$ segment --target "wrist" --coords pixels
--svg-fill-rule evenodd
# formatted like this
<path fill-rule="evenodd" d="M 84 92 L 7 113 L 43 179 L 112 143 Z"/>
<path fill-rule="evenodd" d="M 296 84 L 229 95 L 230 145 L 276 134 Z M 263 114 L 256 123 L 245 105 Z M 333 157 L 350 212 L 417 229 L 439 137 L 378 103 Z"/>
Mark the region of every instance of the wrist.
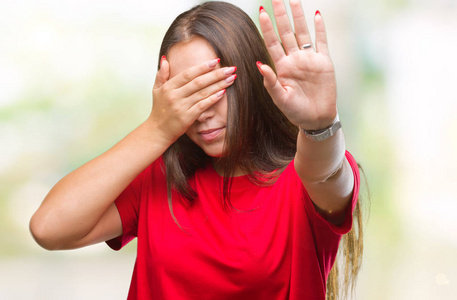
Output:
<path fill-rule="evenodd" d="M 322 141 L 332 136 L 342 127 L 339 119 L 339 115 L 337 114 L 332 123 L 329 125 L 323 128 L 315 130 L 308 130 L 301 127 L 300 128 L 300 129 L 305 135 L 308 139 L 315 141 Z"/>
<path fill-rule="evenodd" d="M 161 128 L 164 127 L 154 121 L 152 117 L 147 118 L 137 129 L 141 131 L 140 136 L 148 143 L 152 144 L 156 147 L 164 148 L 165 150 L 174 143 L 176 139 L 171 138 L 169 133 Z"/>
<path fill-rule="evenodd" d="M 339 115 L 337 110 L 335 109 L 336 110 L 330 113 L 326 116 L 322 116 L 314 118 L 313 119 L 303 123 L 298 123 L 298 126 L 302 129 L 306 131 L 317 131 L 324 130 L 329 127 L 334 123 L 336 119 L 339 119 Z"/>

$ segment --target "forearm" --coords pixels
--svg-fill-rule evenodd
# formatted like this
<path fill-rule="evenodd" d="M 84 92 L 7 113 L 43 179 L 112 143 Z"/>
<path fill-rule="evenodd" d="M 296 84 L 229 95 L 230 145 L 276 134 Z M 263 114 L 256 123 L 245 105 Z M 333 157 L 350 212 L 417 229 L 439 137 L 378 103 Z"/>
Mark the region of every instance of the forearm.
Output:
<path fill-rule="evenodd" d="M 319 212 L 326 215 L 329 220 L 337 224 L 341 221 L 340 217 L 345 216 L 340 214 L 346 207 L 351 198 L 354 182 L 352 169 L 349 163 L 345 157 L 345 144 L 343 130 L 338 130 L 333 136 L 323 141 L 318 142 L 310 140 L 301 132 L 299 133 L 295 163 L 296 171 Z"/>
<path fill-rule="evenodd" d="M 91 231 L 111 204 L 136 176 L 163 153 L 171 143 L 160 137 L 150 121 L 142 124 L 109 150 L 67 175 L 54 186 L 44 200 L 42 204 L 32 218 L 30 226 L 33 233 L 38 242 L 50 244 L 80 239 Z"/>

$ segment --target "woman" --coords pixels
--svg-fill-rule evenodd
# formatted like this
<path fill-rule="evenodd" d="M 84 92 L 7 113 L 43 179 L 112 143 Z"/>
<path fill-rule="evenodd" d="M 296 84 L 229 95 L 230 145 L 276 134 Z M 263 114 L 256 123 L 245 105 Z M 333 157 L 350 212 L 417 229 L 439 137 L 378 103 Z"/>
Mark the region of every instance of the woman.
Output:
<path fill-rule="evenodd" d="M 153 90 L 153 106 L 149 118 L 111 149 L 69 174 L 53 187 L 31 220 L 31 231 L 38 243 L 46 249 L 72 249 L 104 241 L 116 250 L 138 236 L 137 258 L 129 294 L 130 299 L 322 299 L 326 297 L 326 280 L 334 263 L 341 237 L 351 229 L 353 213 L 357 203 L 359 180 L 357 164 L 345 148 L 344 138 L 337 115 L 335 74 L 328 50 L 324 24 L 319 12 L 315 14 L 316 41 L 314 50 L 299 0 L 290 1 L 296 33 L 292 31 L 283 1 L 273 0 L 273 8 L 281 42 L 275 34 L 270 17 L 261 6 L 259 18 L 264 41 L 250 18 L 236 6 L 221 2 L 209 2 L 193 8 L 177 17 L 165 35 L 160 52 L 159 68 Z M 360 256 L 351 245 L 349 265 L 356 275 Z M 338 288 L 331 283 L 328 298 L 335 298 Z"/>

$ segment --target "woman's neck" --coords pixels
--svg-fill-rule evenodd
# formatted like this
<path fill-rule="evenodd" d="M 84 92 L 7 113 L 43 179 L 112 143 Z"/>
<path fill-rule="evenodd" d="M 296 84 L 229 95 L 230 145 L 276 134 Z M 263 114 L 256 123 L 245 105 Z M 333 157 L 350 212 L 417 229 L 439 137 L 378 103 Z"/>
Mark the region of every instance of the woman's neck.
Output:
<path fill-rule="evenodd" d="M 224 176 L 224 171 L 223 167 L 225 163 L 225 162 L 224 158 L 218 157 L 214 157 L 216 158 L 212 158 L 212 163 L 215 170 L 220 176 Z M 238 166 L 237 166 L 233 175 L 231 176 L 233 177 L 237 177 L 246 175 L 247 173 L 244 171 Z"/>

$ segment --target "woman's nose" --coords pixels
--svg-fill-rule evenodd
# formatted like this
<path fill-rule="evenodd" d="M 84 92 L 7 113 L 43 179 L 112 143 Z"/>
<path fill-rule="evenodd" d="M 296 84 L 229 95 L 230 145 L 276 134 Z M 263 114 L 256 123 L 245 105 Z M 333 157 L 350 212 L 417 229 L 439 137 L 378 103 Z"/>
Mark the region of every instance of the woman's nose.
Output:
<path fill-rule="evenodd" d="M 197 119 L 198 122 L 202 123 L 211 118 L 214 116 L 214 109 L 211 107 L 210 107 L 201 114 Z"/>

